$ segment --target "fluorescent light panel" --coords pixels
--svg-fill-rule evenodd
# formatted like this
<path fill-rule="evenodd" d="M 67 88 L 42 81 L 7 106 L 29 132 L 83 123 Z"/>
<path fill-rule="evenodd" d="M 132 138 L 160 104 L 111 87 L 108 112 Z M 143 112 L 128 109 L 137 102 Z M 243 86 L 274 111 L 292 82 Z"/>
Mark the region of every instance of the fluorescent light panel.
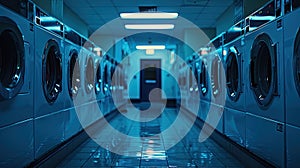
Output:
<path fill-rule="evenodd" d="M 149 13 L 151 12 L 147 13 L 146 12 L 142 13 L 120 13 L 120 17 L 123 19 L 176 19 L 178 17 L 178 13 L 163 13 L 157 12 Z"/>
<path fill-rule="evenodd" d="M 136 49 L 141 50 L 150 50 L 161 49 L 161 50 L 165 49 L 165 45 L 138 45 L 137 44 Z"/>
<path fill-rule="evenodd" d="M 146 30 L 152 29 L 153 30 L 157 30 L 170 29 L 174 29 L 174 24 L 125 24 L 125 28 L 127 29 L 131 29 Z"/>

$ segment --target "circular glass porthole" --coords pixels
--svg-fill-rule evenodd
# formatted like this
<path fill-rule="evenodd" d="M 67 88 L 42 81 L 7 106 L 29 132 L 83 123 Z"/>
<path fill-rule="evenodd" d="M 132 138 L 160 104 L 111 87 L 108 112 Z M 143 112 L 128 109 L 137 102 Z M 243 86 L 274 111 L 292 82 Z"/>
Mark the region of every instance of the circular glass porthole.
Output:
<path fill-rule="evenodd" d="M 107 87 L 109 87 L 108 84 L 108 69 L 107 65 L 105 65 L 103 75 L 103 85 L 102 85 L 104 93 L 107 93 L 109 88 Z"/>
<path fill-rule="evenodd" d="M 229 50 L 226 60 L 226 78 L 227 84 L 226 82 L 227 89 L 227 93 L 229 98 L 233 101 L 237 101 L 239 97 L 240 93 L 240 84 L 241 86 L 240 79 L 240 70 L 238 60 L 239 54 L 237 50 L 233 47 Z"/>
<path fill-rule="evenodd" d="M 199 68 L 199 63 L 197 62 L 195 62 L 194 73 L 197 85 L 199 84 L 199 70 L 200 66 Z"/>
<path fill-rule="evenodd" d="M 85 87 L 86 91 L 88 94 L 91 93 L 94 88 L 94 62 L 92 56 L 89 56 L 86 63 L 85 68 Z"/>
<path fill-rule="evenodd" d="M 116 84 L 111 82 L 113 82 L 113 79 L 115 71 L 115 67 L 114 66 L 110 68 L 110 83 L 111 87 L 110 85 L 110 90 L 113 90 L 113 87 L 116 87 L 114 85 Z"/>
<path fill-rule="evenodd" d="M 276 91 L 276 83 L 277 79 L 276 74 L 276 60 L 275 49 L 271 40 L 269 36 L 265 34 L 260 34 L 255 40 L 252 47 L 251 54 L 250 78 L 251 84 L 251 88 L 258 103 L 260 106 L 264 107 L 268 106 L 271 102 L 273 98 Z"/>
<path fill-rule="evenodd" d="M 58 43 L 57 42 L 53 40 L 49 40 L 46 45 L 45 49 L 44 50 L 43 65 L 43 69 L 42 80 L 44 93 L 46 100 L 50 103 L 54 103 L 56 99 L 57 99 L 59 94 L 62 90 L 62 68 L 61 55 Z"/>
<path fill-rule="evenodd" d="M 211 84 L 214 97 L 215 97 L 221 93 L 220 82 L 221 82 L 220 75 L 220 67 L 221 61 L 218 56 L 215 56 L 215 57 L 212 62 L 211 77 Z"/>
<path fill-rule="evenodd" d="M 70 97 L 72 98 L 76 97 L 78 93 L 81 86 L 80 68 L 79 63 L 78 57 L 78 53 L 75 49 L 71 51 L 69 55 L 70 57 L 69 61 L 68 74 L 69 77 L 68 82 L 68 86 Z"/>
<path fill-rule="evenodd" d="M 294 63 L 293 67 L 294 71 L 294 76 L 295 84 L 299 97 L 300 95 L 300 30 L 299 30 L 296 37 L 294 44 L 294 59 L 293 63 Z"/>
<path fill-rule="evenodd" d="M 207 69 L 205 64 L 202 60 L 201 66 L 200 77 L 199 85 L 200 85 L 201 92 L 203 96 L 207 95 L 208 91 L 208 83 L 207 79 L 208 75 Z"/>
<path fill-rule="evenodd" d="M 114 66 L 110 68 L 110 77 L 111 81 L 112 81 L 114 73 L 115 73 L 115 67 Z"/>
<path fill-rule="evenodd" d="M 97 94 L 98 94 L 102 91 L 102 87 L 101 86 L 102 82 L 101 67 L 99 63 L 97 66 L 96 77 L 95 92 Z"/>
<path fill-rule="evenodd" d="M 1 18 L 0 22 L 1 26 L 0 33 L 0 99 L 10 99 L 16 96 L 22 88 L 24 81 L 25 65 L 24 44 L 21 32 L 19 30 L 16 25 L 12 21 L 5 18 Z"/>

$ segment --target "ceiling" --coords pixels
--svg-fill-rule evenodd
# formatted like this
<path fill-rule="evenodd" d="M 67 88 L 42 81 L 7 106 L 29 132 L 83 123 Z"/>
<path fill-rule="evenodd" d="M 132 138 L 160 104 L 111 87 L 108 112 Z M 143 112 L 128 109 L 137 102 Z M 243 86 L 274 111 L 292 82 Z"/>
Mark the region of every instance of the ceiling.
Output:
<path fill-rule="evenodd" d="M 150 0 L 84 0 L 86 1 L 78 0 L 64 0 L 64 3 L 84 21 L 88 25 L 90 34 L 91 34 L 105 24 L 117 18 L 119 18 L 119 14 L 123 12 L 139 12 L 139 6 L 157 6 L 157 11 L 164 12 L 178 12 L 180 17 L 187 19 L 200 28 L 212 28 L 216 27 L 216 21 L 220 15 L 224 13 L 227 8 L 232 4 L 234 0 Z M 130 40 L 136 44 L 139 39 L 143 42 L 149 40 L 150 36 L 143 36 L 139 35 Z M 163 40 L 157 36 L 153 36 L 152 40 L 155 44 L 155 39 Z M 164 41 L 170 43 L 170 39 L 165 39 L 166 36 L 162 36 L 165 40 Z"/>

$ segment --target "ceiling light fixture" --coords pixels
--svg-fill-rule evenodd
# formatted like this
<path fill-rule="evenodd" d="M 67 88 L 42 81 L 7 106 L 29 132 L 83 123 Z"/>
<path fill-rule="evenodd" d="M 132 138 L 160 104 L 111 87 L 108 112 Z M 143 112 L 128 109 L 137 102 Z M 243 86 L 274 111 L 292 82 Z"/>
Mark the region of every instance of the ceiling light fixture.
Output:
<path fill-rule="evenodd" d="M 138 45 L 137 44 L 136 49 L 141 50 L 149 50 L 153 49 L 153 50 L 157 49 L 158 50 L 159 49 L 164 50 L 166 48 L 165 45 Z"/>
<path fill-rule="evenodd" d="M 120 17 L 123 19 L 176 19 L 178 17 L 178 13 L 169 13 L 153 12 L 145 12 L 143 13 L 120 13 Z"/>
<path fill-rule="evenodd" d="M 174 29 L 174 24 L 125 24 L 125 28 L 127 29 L 131 29 L 146 30 L 152 29 L 153 30 L 157 30 L 170 29 Z"/>

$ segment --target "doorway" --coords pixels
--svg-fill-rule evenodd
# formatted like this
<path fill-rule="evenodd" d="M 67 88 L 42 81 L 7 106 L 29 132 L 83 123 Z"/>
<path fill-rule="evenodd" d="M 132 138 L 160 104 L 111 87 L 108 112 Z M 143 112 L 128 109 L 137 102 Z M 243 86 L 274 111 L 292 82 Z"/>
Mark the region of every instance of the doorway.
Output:
<path fill-rule="evenodd" d="M 161 89 L 161 60 L 159 59 L 142 59 L 140 63 L 141 69 L 142 69 L 140 73 L 140 98 L 142 102 L 149 102 L 149 97 L 150 93 L 153 89 L 157 88 Z M 162 99 L 161 94 L 161 92 L 157 92 L 153 93 L 155 94 L 154 99 L 151 101 L 159 101 Z"/>

